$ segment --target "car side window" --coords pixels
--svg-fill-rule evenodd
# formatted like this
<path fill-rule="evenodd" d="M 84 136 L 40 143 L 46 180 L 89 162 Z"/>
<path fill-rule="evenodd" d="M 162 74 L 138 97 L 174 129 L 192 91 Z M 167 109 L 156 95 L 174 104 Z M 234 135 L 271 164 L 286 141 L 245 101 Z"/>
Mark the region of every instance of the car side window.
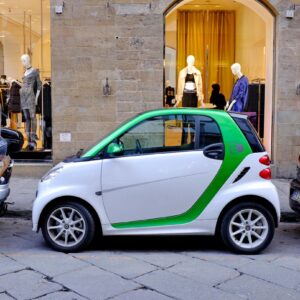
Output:
<path fill-rule="evenodd" d="M 189 115 L 178 115 L 167 115 L 150 118 L 138 124 L 126 132 L 113 142 L 122 145 L 123 150 L 121 156 L 137 155 L 142 154 L 147 154 L 178 151 L 192 150 L 196 149 L 195 136 L 197 116 Z"/>
<path fill-rule="evenodd" d="M 199 132 L 199 148 L 202 149 L 210 145 L 214 144 L 223 143 L 223 140 L 222 135 L 220 129 L 218 125 L 212 118 L 205 116 L 199 116 L 199 121 L 200 125 Z"/>

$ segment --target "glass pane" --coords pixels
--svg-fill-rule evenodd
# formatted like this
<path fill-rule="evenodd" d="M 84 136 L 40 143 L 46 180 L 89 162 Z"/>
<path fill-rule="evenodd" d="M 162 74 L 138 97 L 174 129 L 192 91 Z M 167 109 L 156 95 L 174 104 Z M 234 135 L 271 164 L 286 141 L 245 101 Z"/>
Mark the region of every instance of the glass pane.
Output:
<path fill-rule="evenodd" d="M 26 1 L 8 0 L 2 0 L 0 7 L 0 70 L 1 80 L 0 85 L 1 105 L 3 109 L 2 118 L 2 126 L 11 128 L 22 133 L 24 137 L 24 144 L 22 152 L 15 157 L 20 159 L 27 158 L 31 159 L 38 158 L 51 158 L 52 139 L 51 108 L 51 71 L 50 14 L 50 0 L 30 0 Z M 28 60 L 21 62 L 21 55 L 27 55 Z M 43 153 L 43 155 L 37 156 L 36 152 Z"/>
<path fill-rule="evenodd" d="M 221 133 L 219 128 L 216 122 L 210 118 L 209 117 L 201 116 L 200 121 L 200 149 L 201 149 L 209 145 L 217 143 L 221 143 L 223 142 Z"/>
<path fill-rule="evenodd" d="M 164 121 L 161 119 L 150 119 L 135 127 L 131 130 L 122 136 L 121 140 L 124 144 L 124 150 L 136 150 L 138 141 L 143 149 L 151 148 L 155 148 L 159 147 L 162 148 L 164 144 Z"/>

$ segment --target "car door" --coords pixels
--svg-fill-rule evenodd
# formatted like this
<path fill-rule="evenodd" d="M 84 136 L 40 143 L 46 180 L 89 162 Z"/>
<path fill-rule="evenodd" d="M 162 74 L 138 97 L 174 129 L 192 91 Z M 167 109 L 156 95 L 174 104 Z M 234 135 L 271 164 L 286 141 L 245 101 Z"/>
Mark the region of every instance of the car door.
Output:
<path fill-rule="evenodd" d="M 222 155 L 215 149 L 209 150 L 209 146 L 222 144 L 222 137 L 217 125 L 211 118 L 197 115 L 178 115 L 174 114 L 150 118 L 138 124 L 114 141 L 123 144 L 124 152 L 118 156 L 108 156 L 103 160 L 102 173 L 102 194 L 107 215 L 111 223 L 115 223 L 155 219 L 178 215 L 184 213 L 195 203 L 211 182 L 217 173 L 222 163 Z M 208 148 L 205 154 L 204 149 Z"/>

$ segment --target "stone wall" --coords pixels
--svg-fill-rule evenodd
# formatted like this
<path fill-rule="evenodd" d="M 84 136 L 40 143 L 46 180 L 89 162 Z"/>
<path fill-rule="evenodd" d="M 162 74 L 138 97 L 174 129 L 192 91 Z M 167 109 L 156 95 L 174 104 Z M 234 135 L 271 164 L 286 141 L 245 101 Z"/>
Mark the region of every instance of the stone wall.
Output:
<path fill-rule="evenodd" d="M 52 8 L 52 70 L 53 92 L 53 142 L 54 160 L 57 161 L 96 141 L 122 121 L 138 112 L 148 109 L 162 107 L 163 91 L 163 21 L 163 13 L 172 0 L 65 0 L 65 7 L 62 15 L 55 15 Z M 295 18 L 291 20 L 285 19 L 285 12 L 290 4 L 289 0 L 271 0 L 270 2 L 278 13 L 276 17 L 276 44 L 274 100 L 274 133 L 273 144 L 275 168 L 278 177 L 292 177 L 295 173 L 295 165 L 297 157 L 300 153 L 300 96 L 296 96 L 296 87 L 300 82 L 300 7 L 296 11 Z M 73 138 L 69 144 L 58 141 L 60 132 L 71 132 Z M 103 96 L 102 88 L 107 77 L 112 89 L 112 96 Z M 51 0 L 53 7 L 57 1 Z"/>
<path fill-rule="evenodd" d="M 289 178 L 295 176 L 297 159 L 300 154 L 300 96 L 296 94 L 297 85 L 300 84 L 300 7 L 296 8 L 295 18 L 290 20 L 285 18 L 285 14 L 291 2 L 287 0 L 281 1 L 273 0 L 269 2 L 276 8 L 278 15 L 276 18 L 276 50 L 275 91 L 275 114 L 274 119 L 275 133 L 273 145 L 275 152 L 275 157 L 276 173 L 277 177 L 285 177 Z"/>
<path fill-rule="evenodd" d="M 163 95 L 163 16 L 158 4 L 143 0 L 130 1 L 118 0 L 114 1 L 94 0 L 66 0 L 63 15 L 56 15 L 52 8 L 52 70 L 53 92 L 53 144 L 54 160 L 58 161 L 82 148 L 86 147 L 100 138 L 122 121 L 141 111 L 162 107 Z M 72 143 L 60 142 L 59 137 L 60 132 L 72 132 Z M 113 93 L 109 96 L 103 96 L 103 86 L 107 77 Z M 52 1 L 53 7 L 56 1 Z"/>

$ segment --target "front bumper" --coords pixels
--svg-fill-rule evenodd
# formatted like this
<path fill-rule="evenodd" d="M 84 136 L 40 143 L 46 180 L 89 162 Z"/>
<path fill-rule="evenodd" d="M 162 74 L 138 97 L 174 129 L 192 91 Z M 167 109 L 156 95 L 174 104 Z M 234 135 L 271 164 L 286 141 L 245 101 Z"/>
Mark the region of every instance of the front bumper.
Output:
<path fill-rule="evenodd" d="M 290 192 L 289 199 L 290 207 L 296 212 L 300 214 L 300 181 L 299 181 L 296 179 L 295 179 L 291 182 L 290 187 Z"/>

